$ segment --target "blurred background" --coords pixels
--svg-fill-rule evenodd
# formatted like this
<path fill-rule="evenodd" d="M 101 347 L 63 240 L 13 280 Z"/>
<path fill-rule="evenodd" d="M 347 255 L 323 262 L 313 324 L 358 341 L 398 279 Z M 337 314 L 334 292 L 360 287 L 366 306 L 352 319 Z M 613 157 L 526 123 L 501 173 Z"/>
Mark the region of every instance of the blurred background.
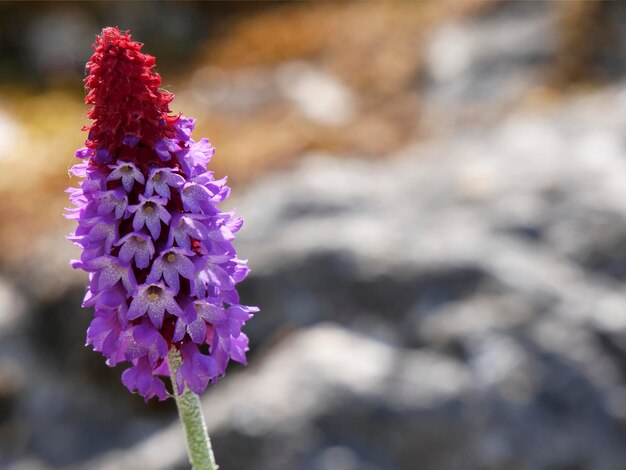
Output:
<path fill-rule="evenodd" d="M 108 25 L 130 30 L 156 58 L 165 88 L 176 94 L 172 109 L 197 118 L 196 137 L 208 136 L 218 150 L 210 166 L 233 185 L 232 206 L 247 220 L 237 242 L 240 256 L 249 260 L 253 275 L 241 285 L 242 300 L 262 310 L 246 327 L 251 340 L 249 367 L 231 366 L 228 376 L 204 395 L 203 402 L 218 462 L 224 470 L 626 469 L 626 42 L 626 4 L 617 2 L 518 2 L 498 0 L 439 1 L 427 2 L 105 2 L 0 2 L 0 468 L 12 470 L 83 469 L 188 469 L 174 404 L 150 402 L 129 394 L 118 379 L 123 368 L 109 369 L 100 355 L 82 345 L 92 312 L 79 308 L 87 277 L 67 265 L 78 252 L 64 237 L 73 227 L 62 215 L 74 152 L 85 140 L 84 69 L 95 34 Z"/>

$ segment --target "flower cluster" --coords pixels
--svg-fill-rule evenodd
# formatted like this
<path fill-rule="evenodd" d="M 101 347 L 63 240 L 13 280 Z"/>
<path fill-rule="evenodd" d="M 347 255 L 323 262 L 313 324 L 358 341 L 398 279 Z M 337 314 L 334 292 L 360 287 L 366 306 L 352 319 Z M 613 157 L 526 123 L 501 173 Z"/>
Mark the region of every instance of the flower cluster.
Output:
<path fill-rule="evenodd" d="M 235 285 L 246 277 L 249 271 L 244 261 L 237 258 L 232 242 L 243 220 L 216 207 L 230 195 L 225 179 L 216 180 L 206 167 L 215 150 L 206 138 L 196 142 L 191 137 L 195 120 L 178 115 L 172 116 L 168 106 L 174 96 L 159 89 L 161 78 L 154 70 L 154 58 L 141 52 L 141 45 L 116 28 L 105 28 L 94 44 L 94 53 L 87 65 L 86 103 L 93 106 L 88 115 L 93 121 L 85 147 L 78 150 L 75 156 L 84 161 L 71 168 L 71 174 L 84 179 L 79 188 L 69 188 L 72 207 L 66 216 L 79 222 L 76 231 L 68 237 L 83 250 L 81 258 L 71 263 L 89 273 L 89 284 L 83 306 L 94 307 L 94 317 L 87 331 L 87 343 L 105 356 L 110 367 L 127 360 L 132 365 L 121 374 L 124 385 L 148 399 L 154 396 L 164 400 L 168 395 L 161 376 L 169 376 L 166 357 L 171 347 L 179 350 L 183 362 L 174 379 L 180 394 L 186 386 L 198 395 L 224 373 L 230 359 L 245 364 L 248 339 L 240 327 L 259 309 L 240 304 Z"/>

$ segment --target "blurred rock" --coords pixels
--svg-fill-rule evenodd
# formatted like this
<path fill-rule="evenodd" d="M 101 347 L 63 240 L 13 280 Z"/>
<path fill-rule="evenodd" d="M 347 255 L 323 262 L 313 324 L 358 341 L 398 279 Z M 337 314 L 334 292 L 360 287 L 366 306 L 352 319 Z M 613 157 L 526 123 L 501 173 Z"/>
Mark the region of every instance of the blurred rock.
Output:
<path fill-rule="evenodd" d="M 393 161 L 374 164 L 315 155 L 294 171 L 276 174 L 252 188 L 248 197 L 237 205 L 248 223 L 239 241 L 240 251 L 251 259 L 255 275 L 245 287 L 244 297 L 255 297 L 264 310 L 249 326 L 254 338 L 267 338 L 277 331 L 297 329 L 322 321 L 334 321 L 395 347 L 433 351 L 461 362 L 473 382 L 473 398 L 482 404 L 464 404 L 457 418 L 469 412 L 474 417 L 466 425 L 481 436 L 480 442 L 469 443 L 470 430 L 462 441 L 479 454 L 467 451 L 465 468 L 508 468 L 517 466 L 535 468 L 616 468 L 626 455 L 624 436 L 624 385 L 626 369 L 626 298 L 623 286 L 624 272 L 626 157 L 622 140 L 614 138 L 626 130 L 619 112 L 598 117 L 601 109 L 618 109 L 625 93 L 615 91 L 573 101 L 557 114 L 527 113 L 505 120 L 495 128 L 415 147 Z M 408 463 L 430 458 L 425 450 L 416 450 L 411 460 L 398 462 L 399 468 L 412 468 Z M 439 461 L 432 468 L 456 468 L 453 464 Z"/>
<path fill-rule="evenodd" d="M 271 71 L 258 68 L 254 68 L 238 71 L 238 73 L 229 73 L 216 67 L 206 66 L 194 71 L 190 84 L 190 90 L 193 97 L 222 115 L 229 113 L 243 113 L 257 112 L 262 108 L 276 103 L 280 98 L 275 82 L 274 76 Z"/>
<path fill-rule="evenodd" d="M 336 77 L 315 68 L 304 62 L 296 62 L 283 65 L 279 70 L 277 76 L 280 89 L 296 106 L 299 111 L 307 118 L 316 123 L 328 126 L 334 126 L 348 124 L 356 115 L 356 99 L 351 89 L 340 82 Z"/>
<path fill-rule="evenodd" d="M 0 108 L 0 160 L 8 160 L 17 157 L 13 143 L 24 138 L 25 134 L 21 125 L 10 115 Z"/>
<path fill-rule="evenodd" d="M 26 308 L 26 302 L 15 286 L 2 277 L 0 277 L 0 336 L 5 335 L 15 328 L 16 325 L 24 315 Z"/>
<path fill-rule="evenodd" d="M 550 61 L 558 46 L 555 25 L 556 17 L 553 7 L 546 3 L 503 2 L 499 7 L 486 14 L 454 23 L 450 23 L 435 30 L 428 47 L 425 66 L 430 83 L 426 93 L 437 96 L 437 105 L 474 103 L 483 107 L 492 106 L 495 102 L 500 106 L 510 101 L 542 81 L 541 69 Z"/>
<path fill-rule="evenodd" d="M 533 89 L 545 84 L 547 69 L 553 62 L 559 46 L 558 15 L 553 4 L 541 2 L 498 2 L 497 6 L 484 14 L 444 24 L 433 30 L 424 55 L 424 88 L 425 100 L 423 114 L 429 126 L 439 128 L 457 120 L 464 122 L 490 122 L 511 104 L 519 101 Z"/>
<path fill-rule="evenodd" d="M 83 45 L 91 40 L 97 27 L 92 19 L 85 12 L 78 9 L 68 9 L 66 10 L 47 12 L 33 19 L 28 26 L 25 36 L 26 40 L 26 50 L 28 57 L 36 71 L 45 76 L 72 72 L 81 69 L 88 58 L 89 51 L 85 49 Z"/>

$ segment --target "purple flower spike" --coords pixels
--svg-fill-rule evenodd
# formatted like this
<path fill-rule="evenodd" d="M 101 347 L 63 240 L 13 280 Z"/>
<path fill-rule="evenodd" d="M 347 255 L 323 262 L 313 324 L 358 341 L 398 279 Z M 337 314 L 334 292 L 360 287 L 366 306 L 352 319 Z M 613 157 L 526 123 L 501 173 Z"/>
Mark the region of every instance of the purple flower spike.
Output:
<path fill-rule="evenodd" d="M 186 387 L 198 394 L 224 374 L 230 359 L 244 363 L 249 339 L 240 330 L 258 309 L 240 304 L 235 285 L 249 273 L 244 261 L 238 259 L 232 242 L 243 221 L 231 212 L 222 212 L 217 206 L 230 195 L 225 178 L 216 180 L 206 167 L 215 151 L 208 139 L 193 140 L 194 119 L 172 114 L 169 108 L 173 96 L 160 88 L 161 79 L 154 69 L 154 58 L 141 53 L 141 45 L 115 28 L 105 28 L 93 47 L 95 51 L 88 65 L 86 102 L 93 106 L 88 115 L 93 120 L 85 146 L 75 152 L 79 162 L 70 171 L 70 176 L 83 179 L 78 187 L 67 190 L 73 207 L 67 210 L 66 217 L 77 222 L 76 230 L 67 238 L 82 250 L 81 257 L 70 264 L 89 273 L 89 280 L 82 306 L 94 309 L 94 316 L 88 329 L 86 343 L 104 356 L 109 367 L 124 362 L 130 365 L 122 374 L 122 382 L 130 391 L 139 393 L 147 400 L 153 397 L 163 400 L 169 396 L 162 377 L 169 377 L 167 355 L 175 349 L 180 353 L 182 364 L 172 379 L 179 393 Z"/>
<path fill-rule="evenodd" d="M 122 180 L 122 185 L 127 192 L 131 191 L 135 181 L 144 184 L 145 183 L 145 179 L 142 173 L 133 163 L 127 162 L 121 162 L 115 165 L 108 165 L 113 170 L 105 180 L 108 181 Z"/>

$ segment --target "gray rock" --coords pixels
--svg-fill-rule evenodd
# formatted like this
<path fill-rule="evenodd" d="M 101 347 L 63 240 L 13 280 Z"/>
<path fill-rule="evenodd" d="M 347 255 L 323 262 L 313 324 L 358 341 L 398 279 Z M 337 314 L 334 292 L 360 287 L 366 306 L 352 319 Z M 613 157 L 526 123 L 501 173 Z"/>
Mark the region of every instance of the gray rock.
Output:
<path fill-rule="evenodd" d="M 563 40 L 559 36 L 559 8 L 547 2 L 499 2 L 484 14 L 461 18 L 434 30 L 426 40 L 423 86 L 420 91 L 423 96 L 423 116 L 429 127 L 445 130 L 452 123 L 459 122 L 466 126 L 478 123 L 493 123 L 513 104 L 517 102 L 533 88 L 543 85 L 546 81 L 546 71 L 554 61 Z"/>
<path fill-rule="evenodd" d="M 356 94 L 348 87 L 340 82 L 338 78 L 305 62 L 293 62 L 282 65 L 277 72 L 277 81 L 279 88 L 286 98 L 292 102 L 303 116 L 315 123 L 328 126 L 336 126 L 349 123 L 356 117 Z"/>
<path fill-rule="evenodd" d="M 256 274 L 246 288 L 265 310 L 250 326 L 254 338 L 266 338 L 279 329 L 297 329 L 321 321 L 334 321 L 398 348 L 433 351 L 462 363 L 472 379 L 475 403 L 464 402 L 458 416 L 472 415 L 462 426 L 481 433 L 480 443 L 463 436 L 466 468 L 555 467 L 573 465 L 582 468 L 616 468 L 626 455 L 623 439 L 626 302 L 621 285 L 625 268 L 619 249 L 626 234 L 623 191 L 626 159 L 622 142 L 614 136 L 625 128 L 619 112 L 605 112 L 601 121 L 594 119 L 600 109 L 617 109 L 623 94 L 607 93 L 569 104 L 559 115 L 522 114 L 491 130 L 413 148 L 397 159 L 376 164 L 314 156 L 297 169 L 277 175 L 251 189 L 249 197 L 238 204 L 248 224 L 239 241 L 241 252 L 250 257 Z M 400 469 L 429 454 L 421 449 L 408 459 L 399 461 Z M 434 468 L 456 468 L 453 463 L 437 460 Z"/>

